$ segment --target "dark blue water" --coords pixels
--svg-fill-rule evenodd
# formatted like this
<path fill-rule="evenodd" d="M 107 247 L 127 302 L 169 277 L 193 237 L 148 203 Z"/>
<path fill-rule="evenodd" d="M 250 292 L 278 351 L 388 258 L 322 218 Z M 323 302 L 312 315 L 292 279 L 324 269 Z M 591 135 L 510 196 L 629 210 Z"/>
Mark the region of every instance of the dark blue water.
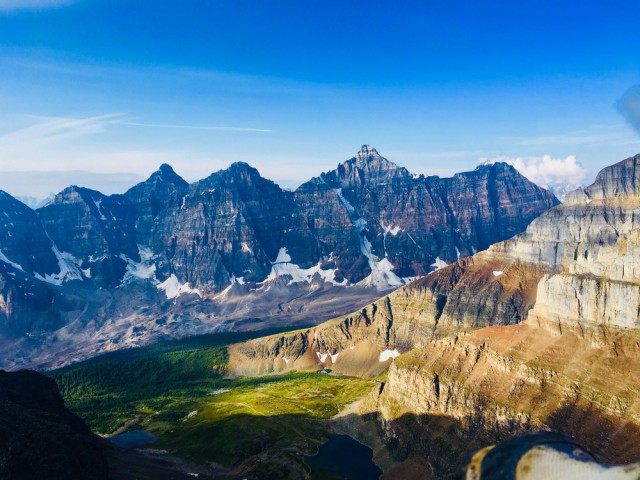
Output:
<path fill-rule="evenodd" d="M 145 431 L 141 430 L 134 430 L 108 438 L 108 440 L 117 445 L 124 448 L 136 448 L 153 443 L 157 440 L 156 436 L 152 435 Z"/>
<path fill-rule="evenodd" d="M 373 451 L 349 436 L 343 435 L 336 435 L 320 447 L 318 455 L 305 457 L 305 461 L 311 468 L 313 472 L 313 478 L 322 479 L 327 478 L 349 480 L 378 480 L 382 472 L 378 466 L 373 463 Z"/>

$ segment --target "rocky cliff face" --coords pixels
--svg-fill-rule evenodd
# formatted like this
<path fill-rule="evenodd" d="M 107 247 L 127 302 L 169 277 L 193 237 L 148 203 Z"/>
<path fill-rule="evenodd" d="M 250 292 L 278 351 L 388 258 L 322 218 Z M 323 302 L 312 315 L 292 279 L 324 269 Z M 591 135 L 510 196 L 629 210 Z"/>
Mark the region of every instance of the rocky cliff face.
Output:
<path fill-rule="evenodd" d="M 532 219 L 558 202 L 550 193 L 534 185 L 505 164 L 488 165 L 450 178 L 417 177 L 380 156 L 371 146 L 364 146 L 356 156 L 291 192 L 283 190 L 246 163 L 237 163 L 189 186 L 167 164 L 123 195 L 109 195 L 72 185 L 35 212 L 6 195 L 2 198 L 7 222 L 0 229 L 1 251 L 0 272 L 6 270 L 0 293 L 1 323 L 15 334 L 29 337 L 3 347 L 4 366 L 42 365 L 44 349 L 54 355 L 58 347 L 82 357 L 97 351 L 148 342 L 160 336 L 172 336 L 234 328 L 262 328 L 274 322 L 312 323 L 346 313 L 413 279 L 522 231 Z M 22 226 L 11 230 L 16 221 Z"/>
<path fill-rule="evenodd" d="M 238 374 L 260 374 L 297 369 L 315 369 L 328 367 L 347 374 L 375 374 L 387 367 L 392 356 L 425 345 L 433 338 L 473 328 L 494 325 L 508 325 L 520 323 L 526 318 L 535 301 L 539 282 L 550 269 L 544 266 L 524 263 L 514 258 L 509 264 L 505 259 L 488 261 L 486 253 L 459 260 L 456 264 L 435 272 L 400 289 L 352 314 L 341 317 L 306 330 L 254 340 L 231 348 L 231 372 Z"/>
<path fill-rule="evenodd" d="M 603 325 L 633 328 L 640 327 L 638 308 L 640 301 L 640 272 L 638 264 L 640 244 L 640 197 L 636 193 L 640 183 L 639 155 L 602 170 L 593 185 L 570 195 L 567 203 L 554 207 L 530 223 L 525 232 L 418 280 L 352 315 L 322 325 L 308 332 L 316 341 L 321 334 L 331 338 L 362 336 L 353 329 L 367 331 L 364 335 L 384 348 L 407 350 L 417 346 L 434 333 L 443 334 L 461 329 L 520 323 L 528 318 L 530 322 L 542 322 L 568 328 Z"/>
<path fill-rule="evenodd" d="M 637 156 L 604 169 L 598 176 L 594 185 L 570 195 L 566 204 L 553 209 L 532 222 L 524 234 L 497 245 L 471 259 L 498 273 L 486 285 L 503 281 L 516 265 L 532 274 L 533 288 L 518 288 L 529 300 L 521 325 L 491 327 L 436 340 L 399 358 L 389 371 L 388 381 L 381 394 L 371 401 L 368 408 L 377 413 L 382 433 L 395 448 L 400 459 L 415 455 L 427 459 L 440 479 L 455 475 L 452 457 L 460 459 L 484 443 L 491 443 L 522 431 L 553 428 L 574 436 L 606 463 L 627 463 L 639 460 L 637 439 L 640 434 L 640 406 L 636 392 L 640 367 L 637 363 L 640 301 L 638 294 L 640 279 L 637 273 L 638 224 L 640 175 Z M 465 304 L 479 307 L 479 317 L 487 312 L 481 301 L 468 298 Z M 446 268 L 437 275 L 448 275 Z"/>
<path fill-rule="evenodd" d="M 468 455 L 479 449 L 527 431 L 556 430 L 574 437 L 602 462 L 622 464 L 636 462 L 640 456 L 637 439 L 640 434 L 640 405 L 637 394 L 639 369 L 638 331 L 594 330 L 580 334 L 566 332 L 561 335 L 530 325 L 490 327 L 433 341 L 396 359 L 389 369 L 388 380 L 380 393 L 373 393 L 361 407 L 360 414 L 377 418 L 379 430 L 398 461 L 408 461 L 416 458 L 426 460 L 436 478 L 456 478 Z"/>
<path fill-rule="evenodd" d="M 638 399 L 640 305 L 638 265 L 640 242 L 640 167 L 640 155 L 603 169 L 592 186 L 569 195 L 567 203 L 553 208 L 533 221 L 524 233 L 422 278 L 353 314 L 320 325 L 310 329 L 248 342 L 230 347 L 232 373 L 256 374 L 293 369 L 331 368 L 339 372 L 372 376 L 389 366 L 387 383 L 360 406 L 360 415 L 377 419 L 380 432 L 398 460 L 422 459 L 436 478 L 455 478 L 465 456 L 476 449 L 524 431 L 554 428 L 576 437 L 606 462 L 630 463 L 640 458 L 637 439 L 640 434 L 640 403 Z"/>
<path fill-rule="evenodd" d="M 347 209 L 354 225 L 366 241 L 361 249 L 375 274 L 377 261 L 388 260 L 394 267 L 394 272 L 401 277 L 413 277 L 431 272 L 434 264 L 440 266 L 485 249 L 500 240 L 509 238 L 523 230 L 523 224 L 528 224 L 543 211 L 557 204 L 555 197 L 526 180 L 512 167 L 503 163 L 479 166 L 475 171 L 458 174 L 451 178 L 413 176 L 405 169 L 389 162 L 370 146 L 364 146 L 356 156 L 340 165 L 337 169 L 323 174 L 312 182 L 325 184 L 335 191 Z"/>
<path fill-rule="evenodd" d="M 34 211 L 4 192 L 0 192 L 0 336 L 5 337 L 5 343 L 18 342 L 38 331 L 48 331 L 61 326 L 61 316 L 57 308 L 52 308 L 56 301 L 56 295 L 51 286 L 80 275 L 78 267 L 69 261 L 69 257 L 58 250 L 49 237 L 42 223 Z M 61 302 L 62 298 L 58 296 L 57 301 Z"/>

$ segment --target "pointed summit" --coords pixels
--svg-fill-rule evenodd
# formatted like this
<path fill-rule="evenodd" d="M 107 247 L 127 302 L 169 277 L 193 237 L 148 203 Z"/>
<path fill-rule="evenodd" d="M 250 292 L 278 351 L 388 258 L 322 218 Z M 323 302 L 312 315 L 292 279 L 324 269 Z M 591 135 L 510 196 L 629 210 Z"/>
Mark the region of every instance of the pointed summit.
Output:
<path fill-rule="evenodd" d="M 171 166 L 168 164 L 164 163 L 159 167 L 158 172 L 159 172 L 163 174 L 175 174 L 175 172 Z"/>
<path fill-rule="evenodd" d="M 319 178 L 319 183 L 324 183 L 333 188 L 347 188 L 355 186 L 372 185 L 376 185 L 390 181 L 393 178 L 410 178 L 410 173 L 403 167 L 401 167 L 380 155 L 376 149 L 370 145 L 364 144 L 355 156 L 343 162 L 334 170 L 321 174 Z"/>
<path fill-rule="evenodd" d="M 178 186 L 183 187 L 189 186 L 187 182 L 175 172 L 171 166 L 165 163 L 163 163 L 149 178 L 145 183 L 150 182 L 156 182 L 158 181 L 172 183 Z"/>
<path fill-rule="evenodd" d="M 134 186 L 125 192 L 125 196 L 132 202 L 137 204 L 148 201 L 151 196 L 156 197 L 171 195 L 171 192 L 177 192 L 180 196 L 188 191 L 189 185 L 186 181 L 175 172 L 171 166 L 165 163 L 161 165 L 157 170 L 150 175 L 148 179 Z"/>
<path fill-rule="evenodd" d="M 369 157 L 380 157 L 380 156 L 377 150 L 370 145 L 366 144 L 365 145 L 364 144 L 356 155 L 356 159 L 361 159 Z"/>
<path fill-rule="evenodd" d="M 259 175 L 259 171 L 246 162 L 240 161 L 236 161 L 229 166 L 226 170 L 232 174 L 245 173 L 250 172 L 250 173 Z"/>

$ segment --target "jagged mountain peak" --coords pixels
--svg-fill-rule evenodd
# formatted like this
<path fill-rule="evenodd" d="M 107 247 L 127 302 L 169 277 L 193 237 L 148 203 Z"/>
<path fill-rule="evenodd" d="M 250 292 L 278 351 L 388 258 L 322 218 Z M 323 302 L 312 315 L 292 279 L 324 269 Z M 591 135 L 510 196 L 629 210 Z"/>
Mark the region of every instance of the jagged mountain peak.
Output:
<path fill-rule="evenodd" d="M 380 155 L 376 149 L 369 145 L 364 144 L 354 157 L 341 163 L 335 170 L 321 174 L 320 178 L 334 188 L 338 186 L 345 187 L 356 185 L 373 184 L 378 184 L 385 183 L 392 178 L 403 177 L 409 178 L 411 175 L 407 169 L 392 162 Z"/>
<path fill-rule="evenodd" d="M 391 170 L 402 169 L 398 165 L 382 156 L 379 153 L 374 147 L 364 144 L 355 156 L 343 163 L 354 164 L 360 168 L 369 169 L 373 168 L 376 169 Z"/>
<path fill-rule="evenodd" d="M 602 169 L 597 175 L 594 183 L 586 188 L 580 188 L 569 193 L 565 196 L 564 203 L 569 204 L 588 204 L 595 200 L 597 202 L 611 204 L 617 204 L 631 201 L 637 202 L 640 195 L 640 153 L 634 156 Z"/>
<path fill-rule="evenodd" d="M 205 179 L 195 182 L 191 187 L 191 192 L 197 192 L 203 190 L 210 191 L 214 188 L 229 189 L 241 189 L 244 193 L 250 189 L 254 189 L 258 192 L 265 188 L 270 191 L 281 190 L 274 182 L 262 176 L 258 170 L 246 162 L 240 161 L 232 163 L 228 168 L 214 172 Z"/>
<path fill-rule="evenodd" d="M 358 159 L 370 157 L 380 157 L 380 156 L 377 150 L 373 147 L 370 145 L 366 144 L 361 147 L 361 148 L 356 155 L 357 160 Z"/>
<path fill-rule="evenodd" d="M 213 174 L 210 178 L 215 176 L 224 179 L 222 180 L 230 179 L 241 184 L 252 184 L 256 183 L 261 184 L 277 185 L 274 182 L 262 176 L 258 169 L 246 162 L 238 161 L 233 163 L 227 168 Z"/>
<path fill-rule="evenodd" d="M 179 176 L 169 164 L 163 163 L 149 178 L 146 182 L 156 182 L 160 181 L 164 182 L 173 183 L 180 186 L 188 186 L 188 184 L 183 178 Z"/>
<path fill-rule="evenodd" d="M 490 169 L 494 168 L 502 170 L 508 169 L 512 169 L 515 167 L 513 167 L 509 164 L 505 162 L 485 161 L 476 167 L 475 170 L 481 170 Z"/>
<path fill-rule="evenodd" d="M 105 195 L 98 191 L 83 187 L 80 187 L 76 185 L 71 185 L 54 196 L 49 205 L 59 203 L 77 202 L 80 201 L 87 202 L 90 200 L 99 200 L 106 197 Z M 46 208 L 47 206 L 41 208 Z"/>

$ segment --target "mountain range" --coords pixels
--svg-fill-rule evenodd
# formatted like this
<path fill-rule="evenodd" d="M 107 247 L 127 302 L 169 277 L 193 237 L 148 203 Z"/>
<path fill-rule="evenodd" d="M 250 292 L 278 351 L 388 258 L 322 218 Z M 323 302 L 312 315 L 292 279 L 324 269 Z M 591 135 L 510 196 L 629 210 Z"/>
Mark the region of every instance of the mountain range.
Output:
<path fill-rule="evenodd" d="M 569 193 L 564 203 L 549 210 L 533 221 L 523 233 L 417 280 L 355 312 L 312 327 L 229 346 L 231 373 L 251 376 L 290 371 L 327 369 L 346 375 L 375 376 L 388 369 L 386 381 L 357 406 L 358 422 L 349 426 L 351 434 L 375 446 L 372 437 L 381 436 L 385 445 L 377 454 L 381 463 L 388 463 L 389 450 L 401 469 L 421 467 L 426 478 L 458 478 L 460 461 L 474 451 L 525 431 L 556 430 L 572 436 L 605 463 L 626 463 L 638 461 L 640 426 L 639 373 L 640 329 L 640 154 L 601 170 L 592 186 Z M 367 437 L 364 432 L 379 432 Z"/>
<path fill-rule="evenodd" d="M 54 196 L 49 203 L 35 211 L 4 192 L 0 192 L 0 330 L 3 367 L 59 365 L 103 351 L 147 343 L 159 338 L 184 336 L 212 331 L 265 328 L 274 324 L 310 324 L 346 313 L 395 288 L 523 231 L 532 220 L 559 202 L 552 194 L 532 183 L 507 164 L 495 163 L 447 178 L 418 176 L 380 156 L 374 148 L 366 145 L 353 157 L 292 191 L 284 190 L 246 163 L 237 163 L 190 185 L 166 165 L 123 194 L 109 195 L 73 185 Z"/>

